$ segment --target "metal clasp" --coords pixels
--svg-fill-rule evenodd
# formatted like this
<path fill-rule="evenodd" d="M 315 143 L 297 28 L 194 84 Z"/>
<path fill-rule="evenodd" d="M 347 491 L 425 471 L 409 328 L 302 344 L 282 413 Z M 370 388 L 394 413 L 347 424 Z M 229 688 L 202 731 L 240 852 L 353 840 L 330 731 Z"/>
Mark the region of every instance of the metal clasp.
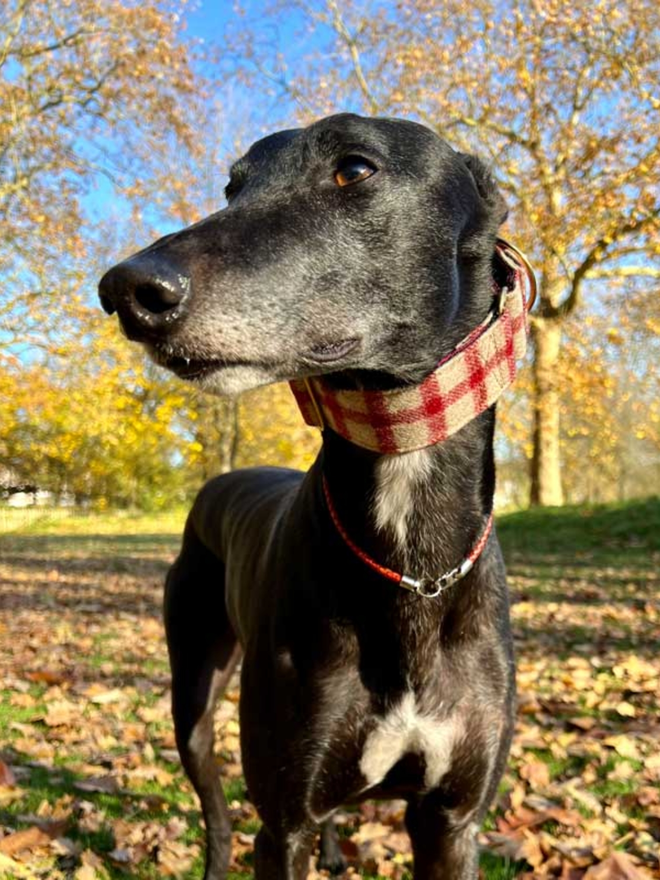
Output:
<path fill-rule="evenodd" d="M 421 581 L 417 593 L 426 598 L 435 598 L 449 586 L 454 583 L 453 572 L 449 572 L 435 579 L 428 578 Z"/>
<path fill-rule="evenodd" d="M 447 589 L 463 578 L 473 568 L 473 562 L 466 558 L 460 565 L 436 578 L 427 577 L 417 580 L 411 578 L 405 575 L 401 577 L 400 586 L 425 598 L 434 598 L 438 596 Z"/>

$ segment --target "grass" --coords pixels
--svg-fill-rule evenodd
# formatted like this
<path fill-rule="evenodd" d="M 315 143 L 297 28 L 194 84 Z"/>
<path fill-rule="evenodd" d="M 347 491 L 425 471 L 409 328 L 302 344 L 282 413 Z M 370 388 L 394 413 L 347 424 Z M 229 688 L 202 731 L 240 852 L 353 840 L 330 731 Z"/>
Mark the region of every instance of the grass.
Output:
<path fill-rule="evenodd" d="M 92 510 L 83 512 L 72 508 L 30 508 L 15 509 L 0 505 L 0 534 L 31 534 L 41 536 L 81 536 L 106 535 L 128 540 L 135 535 L 147 535 L 162 536 L 175 535 L 180 536 L 188 509 L 183 507 L 164 512 L 146 514 L 138 511 L 117 511 L 97 512 Z"/>
<path fill-rule="evenodd" d="M 201 830 L 197 803 L 175 757 L 169 712 L 168 667 L 160 619 L 162 578 L 177 549 L 186 511 L 147 515 L 120 513 L 22 516 L 22 512 L 0 511 L 0 720 L 1 759 L 13 767 L 18 779 L 5 798 L 0 784 L 0 836 L 64 813 L 70 818 L 66 834 L 82 851 L 91 850 L 101 859 L 109 880 L 152 880 L 167 871 L 194 879 L 202 877 Z M 581 817 L 582 827 L 565 827 L 553 816 L 532 827 L 551 846 L 576 837 L 589 849 L 589 822 L 610 823 L 611 835 L 640 866 L 657 871 L 651 847 L 660 832 L 637 797 L 658 783 L 651 759 L 658 730 L 651 720 L 658 715 L 658 615 L 660 543 L 660 498 L 631 503 L 521 512 L 499 517 L 498 530 L 509 569 L 521 708 L 509 768 L 496 804 L 484 826 L 488 833 L 515 836 L 516 811 L 547 802 Z M 220 711 L 231 721 L 218 730 L 224 784 L 238 841 L 230 880 L 251 878 L 252 838 L 260 824 L 245 791 L 236 743 L 236 684 Z M 55 849 L 46 847 L 16 856 L 37 877 L 66 880 L 76 866 Z M 502 856 L 491 847 L 482 851 L 481 872 L 487 880 L 534 876 L 524 858 Z M 347 813 L 341 836 L 348 842 L 366 818 L 358 810 Z M 78 786 L 96 778 L 116 780 L 116 791 L 81 791 Z M 381 880 L 380 876 L 357 861 L 354 876 Z M 547 781 L 534 781 L 534 762 L 547 765 Z M 72 716 L 58 726 L 50 718 L 58 707 Z M 112 856 L 121 847 L 132 854 L 129 867 Z M 378 812 L 375 818 L 396 831 L 400 822 Z"/>
<path fill-rule="evenodd" d="M 656 496 L 648 499 L 609 504 L 573 506 L 527 510 L 506 515 L 498 520 L 498 530 L 505 552 L 533 552 L 534 559 L 540 554 L 556 555 L 563 560 L 571 554 L 596 553 L 601 562 L 614 556 L 628 560 L 632 558 L 643 558 L 650 552 L 660 552 L 660 502 Z"/>

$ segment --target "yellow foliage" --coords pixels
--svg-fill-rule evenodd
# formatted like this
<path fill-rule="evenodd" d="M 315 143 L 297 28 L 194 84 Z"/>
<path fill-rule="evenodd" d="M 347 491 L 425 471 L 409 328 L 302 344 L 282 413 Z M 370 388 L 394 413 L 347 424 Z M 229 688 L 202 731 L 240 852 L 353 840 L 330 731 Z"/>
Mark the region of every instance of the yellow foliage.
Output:
<path fill-rule="evenodd" d="M 240 466 L 270 464 L 307 470 L 314 460 L 320 446 L 320 432 L 305 425 L 288 385 L 281 384 L 256 390 L 245 395 L 241 401 L 239 418 L 240 430 L 240 441 L 236 463 Z"/>

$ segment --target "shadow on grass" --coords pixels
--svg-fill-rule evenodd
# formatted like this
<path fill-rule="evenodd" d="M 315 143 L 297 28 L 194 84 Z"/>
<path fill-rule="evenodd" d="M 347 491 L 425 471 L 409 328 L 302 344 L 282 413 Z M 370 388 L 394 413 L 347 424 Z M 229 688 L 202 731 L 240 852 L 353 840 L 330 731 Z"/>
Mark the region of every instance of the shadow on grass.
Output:
<path fill-rule="evenodd" d="M 570 625 L 560 622 L 555 624 L 541 617 L 533 626 L 517 621 L 514 628 L 515 640 L 524 646 L 524 654 L 528 660 L 554 657 L 560 661 L 579 652 L 578 646 L 583 646 L 583 652 L 596 657 L 619 652 L 623 654 L 633 653 L 649 660 L 655 660 L 658 652 L 658 633 L 652 630 L 636 633 L 628 633 L 622 634 L 602 629 Z"/>
<path fill-rule="evenodd" d="M 8 547 L 15 551 L 27 552 L 31 549 L 42 548 L 48 546 L 70 549 L 75 547 L 98 546 L 107 546 L 110 553 L 113 548 L 121 548 L 125 551 L 129 547 L 141 548 L 146 546 L 161 547 L 176 547 L 180 541 L 179 533 L 129 534 L 95 534 L 91 533 L 55 535 L 51 534 L 42 535 L 13 533 L 0 535 L 0 549 Z"/>
<path fill-rule="evenodd" d="M 158 570 L 165 570 L 180 548 L 180 537 L 172 535 L 111 535 L 96 534 L 92 535 L 48 535 L 44 536 L 26 535 L 0 535 L 0 563 L 38 569 L 47 565 L 51 568 L 61 565 L 67 568 L 94 573 L 106 571 L 115 572 L 130 572 L 141 566 L 151 566 Z"/>
<path fill-rule="evenodd" d="M 160 616 L 162 588 L 167 571 L 178 550 L 180 540 L 172 535 L 145 534 L 139 535 L 43 535 L 0 535 L 0 565 L 6 567 L 0 578 L 0 608 L 15 610 L 70 610 L 81 614 L 114 613 L 119 609 L 133 610 L 141 614 Z M 123 582 L 118 576 L 129 575 Z"/>
<path fill-rule="evenodd" d="M 42 555 L 0 554 L 0 563 L 25 568 L 38 570 L 47 567 L 48 571 L 59 568 L 65 571 L 87 574 L 94 574 L 105 573 L 109 574 L 130 573 L 148 574 L 151 570 L 156 573 L 166 571 L 170 564 L 169 558 L 157 559 L 147 558 L 137 555 L 115 555 L 109 551 L 107 556 L 75 556 L 57 557 L 48 555 L 41 550 Z"/>

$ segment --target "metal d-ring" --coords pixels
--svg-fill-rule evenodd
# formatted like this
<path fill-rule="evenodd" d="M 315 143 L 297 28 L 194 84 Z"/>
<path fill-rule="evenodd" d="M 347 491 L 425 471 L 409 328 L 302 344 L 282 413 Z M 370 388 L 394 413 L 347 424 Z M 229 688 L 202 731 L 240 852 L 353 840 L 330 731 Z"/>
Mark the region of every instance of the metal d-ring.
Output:
<path fill-rule="evenodd" d="M 506 250 L 510 250 L 518 259 L 525 270 L 529 283 L 529 293 L 526 304 L 527 312 L 531 311 L 536 299 L 538 286 L 535 272 L 528 258 L 519 248 L 502 238 L 497 238 L 497 244 L 502 246 Z"/>

